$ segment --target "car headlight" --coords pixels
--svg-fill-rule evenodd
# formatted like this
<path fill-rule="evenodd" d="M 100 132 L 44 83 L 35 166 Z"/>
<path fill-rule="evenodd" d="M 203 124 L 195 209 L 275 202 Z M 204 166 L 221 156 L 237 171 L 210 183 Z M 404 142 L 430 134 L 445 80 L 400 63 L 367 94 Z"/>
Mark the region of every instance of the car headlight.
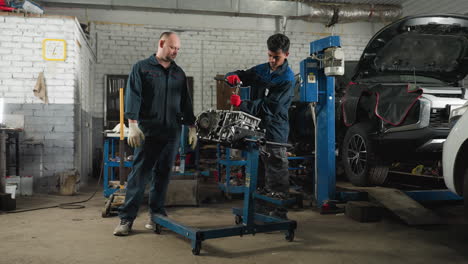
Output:
<path fill-rule="evenodd" d="M 450 115 L 449 119 L 453 119 L 451 118 L 459 116 L 463 115 L 468 108 L 468 105 L 464 105 L 462 106 L 457 108 L 451 109 Z"/>
<path fill-rule="evenodd" d="M 464 105 L 450 110 L 449 123 L 449 127 L 452 128 L 461 116 L 465 113 L 468 108 L 468 105 L 466 104 Z"/>

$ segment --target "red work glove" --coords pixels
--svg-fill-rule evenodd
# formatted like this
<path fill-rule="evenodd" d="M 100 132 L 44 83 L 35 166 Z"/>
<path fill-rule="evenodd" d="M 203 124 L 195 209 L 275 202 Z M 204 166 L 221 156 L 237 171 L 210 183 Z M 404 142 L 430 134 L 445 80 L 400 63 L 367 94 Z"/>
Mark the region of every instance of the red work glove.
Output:
<path fill-rule="evenodd" d="M 239 95 L 233 94 L 232 96 L 231 94 L 230 102 L 231 100 L 231 105 L 238 107 L 241 103 L 242 102 Z"/>
<path fill-rule="evenodd" d="M 241 82 L 240 77 L 239 79 L 238 75 L 231 75 L 226 78 L 228 83 L 231 85 L 236 85 Z"/>

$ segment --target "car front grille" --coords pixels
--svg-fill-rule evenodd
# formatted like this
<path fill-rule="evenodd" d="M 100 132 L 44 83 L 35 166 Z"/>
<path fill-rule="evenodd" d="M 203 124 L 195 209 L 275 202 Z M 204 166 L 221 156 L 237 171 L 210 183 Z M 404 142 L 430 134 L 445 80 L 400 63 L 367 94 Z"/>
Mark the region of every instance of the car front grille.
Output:
<path fill-rule="evenodd" d="M 433 108 L 431 109 L 430 120 L 430 127 L 435 128 L 449 128 L 448 120 L 449 116 L 444 108 L 439 109 L 437 108 Z"/>
<path fill-rule="evenodd" d="M 463 99 L 463 95 L 461 94 L 434 94 L 435 96 L 445 98 L 456 98 Z M 427 94 L 429 94 L 428 92 Z"/>

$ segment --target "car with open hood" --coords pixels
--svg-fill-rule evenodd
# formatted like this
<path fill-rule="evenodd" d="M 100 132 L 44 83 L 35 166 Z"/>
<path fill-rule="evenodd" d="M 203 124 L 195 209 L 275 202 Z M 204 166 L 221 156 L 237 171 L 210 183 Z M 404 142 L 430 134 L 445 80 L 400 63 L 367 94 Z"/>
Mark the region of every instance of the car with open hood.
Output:
<path fill-rule="evenodd" d="M 468 16 L 445 14 L 408 16 L 384 27 L 370 40 L 357 63 L 353 77 L 340 101 L 339 117 L 344 137 L 338 140 L 342 165 L 349 181 L 357 186 L 380 185 L 386 181 L 390 165 L 395 161 L 422 159 L 441 159 L 442 147 L 450 131 L 449 117 L 454 114 L 454 110 L 466 103 L 466 91 L 462 83 L 468 72 Z"/>

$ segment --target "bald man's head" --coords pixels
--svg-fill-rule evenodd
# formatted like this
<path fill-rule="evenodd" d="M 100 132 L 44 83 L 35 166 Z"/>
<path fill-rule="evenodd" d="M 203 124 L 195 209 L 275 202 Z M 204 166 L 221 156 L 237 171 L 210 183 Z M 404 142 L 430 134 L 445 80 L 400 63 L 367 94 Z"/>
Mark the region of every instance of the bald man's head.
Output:
<path fill-rule="evenodd" d="M 159 37 L 160 41 L 162 39 L 166 40 L 170 35 L 175 34 L 174 32 L 164 32 L 160 35 L 160 39 Z"/>
<path fill-rule="evenodd" d="M 156 56 L 157 54 L 158 59 L 169 62 L 174 60 L 177 56 L 178 52 L 180 48 L 180 40 L 178 36 L 173 32 L 164 32 L 160 35 L 160 39 L 158 43 L 158 50 Z"/>

